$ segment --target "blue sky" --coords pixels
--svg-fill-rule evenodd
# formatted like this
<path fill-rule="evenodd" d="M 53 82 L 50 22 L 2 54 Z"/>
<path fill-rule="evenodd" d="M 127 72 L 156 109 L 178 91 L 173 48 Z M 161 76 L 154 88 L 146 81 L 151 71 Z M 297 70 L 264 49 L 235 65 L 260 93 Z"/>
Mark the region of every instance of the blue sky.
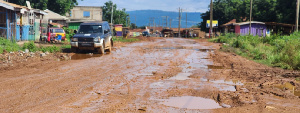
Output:
<path fill-rule="evenodd" d="M 155 10 L 174 11 L 178 11 L 178 8 L 181 7 L 184 11 L 185 12 L 200 12 L 202 13 L 208 10 L 208 7 L 210 0 L 112 0 L 113 2 L 117 4 L 118 8 L 125 8 L 130 11 L 133 10 L 145 10 L 150 9 Z M 103 6 L 105 2 L 110 1 L 108 0 L 82 0 L 84 1 L 78 0 L 79 6 Z"/>

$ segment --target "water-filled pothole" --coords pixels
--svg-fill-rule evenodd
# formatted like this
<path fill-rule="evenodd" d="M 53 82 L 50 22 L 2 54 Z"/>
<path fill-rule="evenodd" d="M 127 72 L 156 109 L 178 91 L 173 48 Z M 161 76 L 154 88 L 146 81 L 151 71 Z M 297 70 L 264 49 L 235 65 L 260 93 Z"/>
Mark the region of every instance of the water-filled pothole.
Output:
<path fill-rule="evenodd" d="M 188 77 L 192 75 L 192 73 L 179 73 L 175 76 L 170 78 L 172 80 L 184 80 L 191 79 Z"/>
<path fill-rule="evenodd" d="M 278 88 L 282 90 L 288 89 L 289 90 L 296 96 L 299 96 L 300 98 L 300 91 L 296 90 L 296 86 L 292 85 L 292 84 L 288 82 L 282 85 L 275 85 L 274 87 Z"/>
<path fill-rule="evenodd" d="M 208 69 L 224 69 L 224 67 L 222 66 L 211 65 L 207 65 Z"/>
<path fill-rule="evenodd" d="M 187 96 L 183 96 L 181 97 L 172 97 L 168 99 L 164 100 L 166 101 L 161 102 L 161 104 L 172 107 L 182 108 L 191 109 L 213 109 L 222 108 L 218 103 L 211 99 L 208 99 L 200 97 Z"/>
<path fill-rule="evenodd" d="M 197 51 L 206 52 L 211 52 L 215 50 L 213 49 L 196 49 Z"/>
<path fill-rule="evenodd" d="M 79 60 L 91 58 L 96 57 L 100 57 L 103 55 L 101 54 L 76 54 L 72 56 L 71 55 L 71 60 Z"/>

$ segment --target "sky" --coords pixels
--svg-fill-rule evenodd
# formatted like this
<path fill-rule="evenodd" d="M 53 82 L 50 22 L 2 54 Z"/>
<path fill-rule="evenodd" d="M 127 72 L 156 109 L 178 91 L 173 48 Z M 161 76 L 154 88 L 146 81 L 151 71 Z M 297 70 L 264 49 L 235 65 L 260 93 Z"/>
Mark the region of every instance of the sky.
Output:
<path fill-rule="evenodd" d="M 208 6 L 210 2 L 210 0 L 111 0 L 116 4 L 117 4 L 118 9 L 126 8 L 127 11 L 138 10 L 156 10 L 171 11 L 175 11 L 177 12 L 180 6 L 183 10 L 183 12 L 199 12 L 203 13 L 207 11 L 208 10 Z M 82 0 L 77 0 L 79 4 L 77 5 L 82 6 L 103 6 L 105 2 L 110 1 L 108 0 L 86 0 L 80 1 Z"/>

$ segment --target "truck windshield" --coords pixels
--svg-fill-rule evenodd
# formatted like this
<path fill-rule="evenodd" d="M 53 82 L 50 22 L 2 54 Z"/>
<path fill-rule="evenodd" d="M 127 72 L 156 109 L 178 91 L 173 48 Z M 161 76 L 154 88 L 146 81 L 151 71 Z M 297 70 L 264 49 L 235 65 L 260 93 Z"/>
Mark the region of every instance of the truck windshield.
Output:
<path fill-rule="evenodd" d="M 102 33 L 102 26 L 100 25 L 81 25 L 79 29 L 78 33 L 82 34 L 97 33 Z"/>
<path fill-rule="evenodd" d="M 64 30 L 62 29 L 53 29 L 54 33 L 64 33 Z"/>

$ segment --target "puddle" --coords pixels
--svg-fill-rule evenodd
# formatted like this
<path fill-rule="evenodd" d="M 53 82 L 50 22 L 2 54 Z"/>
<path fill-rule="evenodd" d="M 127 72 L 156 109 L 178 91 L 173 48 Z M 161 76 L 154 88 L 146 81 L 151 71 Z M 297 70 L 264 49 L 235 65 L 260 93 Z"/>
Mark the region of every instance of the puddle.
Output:
<path fill-rule="evenodd" d="M 300 98 L 300 91 L 294 91 L 294 95 L 297 96 L 299 96 Z"/>
<path fill-rule="evenodd" d="M 178 47 L 159 47 L 157 46 L 153 48 L 158 49 L 184 49 L 186 48 L 182 46 Z"/>
<path fill-rule="evenodd" d="M 179 73 L 175 76 L 170 78 L 172 80 L 184 80 L 191 79 L 188 77 L 192 75 L 192 73 Z"/>
<path fill-rule="evenodd" d="M 224 67 L 222 66 L 211 65 L 207 65 L 208 69 L 224 69 Z"/>
<path fill-rule="evenodd" d="M 225 80 L 210 80 L 210 82 L 218 84 L 222 84 L 235 85 L 245 85 L 243 83 L 237 80 L 227 80 L 229 81 Z"/>
<path fill-rule="evenodd" d="M 100 57 L 103 55 L 99 54 L 76 54 L 72 56 L 71 55 L 71 60 L 79 60 L 86 59 L 94 57 Z"/>
<path fill-rule="evenodd" d="M 172 107 L 182 108 L 191 109 L 213 109 L 222 108 L 218 103 L 211 99 L 208 99 L 200 97 L 187 96 L 184 96 L 180 97 L 172 97 L 163 101 L 162 103 L 161 101 L 161 104 Z"/>
<path fill-rule="evenodd" d="M 211 85 L 217 88 L 221 91 L 236 91 L 236 89 L 235 85 L 244 85 L 243 83 L 237 80 L 213 80 L 202 78 L 201 77 L 201 81 L 206 82 L 214 83 Z"/>
<path fill-rule="evenodd" d="M 296 90 L 295 91 L 296 87 L 295 86 L 288 82 L 282 85 L 277 85 L 273 87 L 275 87 L 282 90 L 288 89 L 289 90 L 296 96 L 300 96 L 300 91 Z"/>
<path fill-rule="evenodd" d="M 213 49 L 196 49 L 197 51 L 206 52 L 211 52 L 215 50 Z"/>

